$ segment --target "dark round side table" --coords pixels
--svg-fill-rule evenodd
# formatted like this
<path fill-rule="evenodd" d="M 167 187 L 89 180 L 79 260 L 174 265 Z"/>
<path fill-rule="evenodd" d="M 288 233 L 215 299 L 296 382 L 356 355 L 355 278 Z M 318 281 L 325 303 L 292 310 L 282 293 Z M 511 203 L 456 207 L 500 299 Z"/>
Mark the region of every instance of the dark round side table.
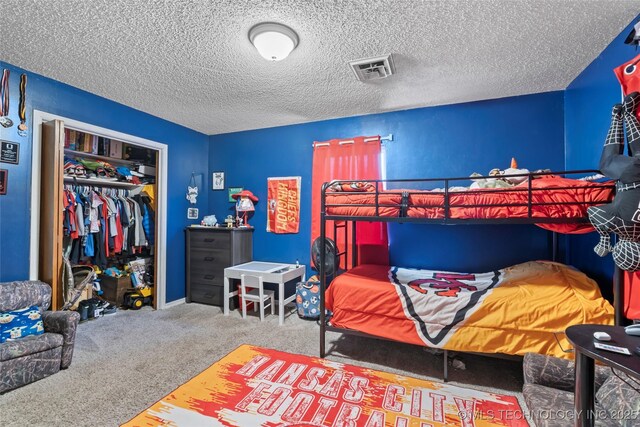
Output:
<path fill-rule="evenodd" d="M 640 379 L 640 357 L 633 350 L 640 345 L 640 337 L 627 335 L 622 327 L 618 326 L 585 324 L 568 327 L 565 332 L 568 339 L 575 348 L 575 394 L 576 426 L 593 426 L 595 419 L 594 368 L 594 364 L 596 360 L 612 368 L 636 378 Z M 626 355 L 604 350 L 596 349 L 594 345 L 595 340 L 593 336 L 594 332 L 605 332 L 611 336 L 611 341 L 602 343 L 627 348 L 632 355 Z"/>

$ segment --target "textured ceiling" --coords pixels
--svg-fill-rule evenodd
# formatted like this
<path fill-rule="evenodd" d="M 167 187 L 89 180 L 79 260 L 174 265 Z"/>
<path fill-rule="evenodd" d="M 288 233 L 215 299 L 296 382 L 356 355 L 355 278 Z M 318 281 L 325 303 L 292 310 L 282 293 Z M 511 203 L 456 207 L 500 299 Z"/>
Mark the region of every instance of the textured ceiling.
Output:
<path fill-rule="evenodd" d="M 0 21 L 0 59 L 207 134 L 277 126 L 333 118 L 564 89 L 640 11 L 640 0 L 591 1 L 547 0 L 426 1 L 336 0 L 232 0 L 226 1 L 146 0 L 3 0 Z M 286 60 L 274 63 L 263 60 L 248 41 L 248 29 L 262 21 L 284 22 L 300 35 L 300 44 Z M 387 79 L 368 83 L 357 82 L 347 64 L 349 60 L 389 53 L 393 53 L 397 74 Z"/>

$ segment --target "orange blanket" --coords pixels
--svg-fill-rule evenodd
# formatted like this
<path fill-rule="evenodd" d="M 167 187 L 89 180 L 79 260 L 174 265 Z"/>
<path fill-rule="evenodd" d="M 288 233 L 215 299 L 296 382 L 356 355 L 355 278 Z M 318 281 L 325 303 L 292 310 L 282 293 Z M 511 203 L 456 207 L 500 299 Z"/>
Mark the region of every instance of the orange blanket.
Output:
<path fill-rule="evenodd" d="M 492 272 L 477 274 L 442 272 L 373 265 L 361 265 L 337 277 L 326 291 L 326 307 L 333 312 L 332 325 L 356 330 L 385 338 L 431 347 L 468 352 L 497 353 L 521 355 L 532 352 L 567 358 L 553 333 L 558 333 L 563 348 L 571 348 L 562 333 L 568 326 L 583 323 L 613 324 L 613 308 L 601 295 L 597 284 L 582 273 L 562 264 L 537 261 L 521 264 Z"/>

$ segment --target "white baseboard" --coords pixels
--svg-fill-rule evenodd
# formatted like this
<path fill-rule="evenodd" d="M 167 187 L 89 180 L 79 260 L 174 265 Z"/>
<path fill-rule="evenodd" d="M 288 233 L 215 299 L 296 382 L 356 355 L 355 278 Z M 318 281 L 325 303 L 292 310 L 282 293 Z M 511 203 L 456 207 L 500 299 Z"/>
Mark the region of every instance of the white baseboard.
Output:
<path fill-rule="evenodd" d="M 181 298 L 181 299 L 176 300 L 163 304 L 165 305 L 161 308 L 164 309 L 170 308 L 181 304 L 187 303 L 185 298 Z"/>

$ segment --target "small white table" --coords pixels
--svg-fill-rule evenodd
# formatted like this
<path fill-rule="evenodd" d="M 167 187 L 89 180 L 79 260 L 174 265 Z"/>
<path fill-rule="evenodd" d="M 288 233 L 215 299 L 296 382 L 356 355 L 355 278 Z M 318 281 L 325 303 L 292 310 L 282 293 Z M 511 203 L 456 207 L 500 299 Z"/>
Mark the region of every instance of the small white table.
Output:
<path fill-rule="evenodd" d="M 252 261 L 247 263 L 225 268 L 224 273 L 224 306 L 223 313 L 225 316 L 229 314 L 229 299 L 239 294 L 237 290 L 230 291 L 230 279 L 241 279 L 242 274 L 260 277 L 267 283 L 276 283 L 279 285 L 278 290 L 278 303 L 279 325 L 283 325 L 284 319 L 284 307 L 295 300 L 295 293 L 291 296 L 287 298 L 284 297 L 284 284 L 299 277 L 300 281 L 305 281 L 305 277 L 306 271 L 304 266 L 297 267 L 293 264 L 289 264 L 257 261 Z"/>

